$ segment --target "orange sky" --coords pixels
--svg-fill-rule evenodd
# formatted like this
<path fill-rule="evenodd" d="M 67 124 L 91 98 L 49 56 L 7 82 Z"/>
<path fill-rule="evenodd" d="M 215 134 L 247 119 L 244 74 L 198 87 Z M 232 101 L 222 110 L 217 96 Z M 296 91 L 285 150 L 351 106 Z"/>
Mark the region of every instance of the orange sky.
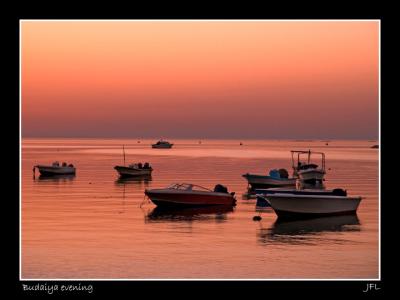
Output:
<path fill-rule="evenodd" d="M 378 137 L 379 25 L 378 21 L 364 22 L 309 22 L 255 21 L 249 22 L 227 21 L 120 21 L 116 22 L 98 21 L 21 21 L 22 95 L 22 133 L 24 137 L 45 137 L 222 138 L 359 138 L 374 139 Z"/>

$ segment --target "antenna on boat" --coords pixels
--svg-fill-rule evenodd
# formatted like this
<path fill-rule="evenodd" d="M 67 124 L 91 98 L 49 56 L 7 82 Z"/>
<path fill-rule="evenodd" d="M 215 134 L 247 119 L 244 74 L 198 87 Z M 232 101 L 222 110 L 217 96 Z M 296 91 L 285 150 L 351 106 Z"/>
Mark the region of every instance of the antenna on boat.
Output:
<path fill-rule="evenodd" d="M 124 163 L 124 167 L 125 165 L 125 155 L 124 144 L 123 147 L 123 151 Z"/>

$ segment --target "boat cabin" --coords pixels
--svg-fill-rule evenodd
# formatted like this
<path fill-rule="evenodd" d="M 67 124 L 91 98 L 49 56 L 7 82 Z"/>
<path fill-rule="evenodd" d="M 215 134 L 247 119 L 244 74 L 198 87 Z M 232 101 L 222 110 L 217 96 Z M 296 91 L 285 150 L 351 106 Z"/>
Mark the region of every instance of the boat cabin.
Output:
<path fill-rule="evenodd" d="M 312 169 L 316 169 L 320 166 L 319 165 L 312 162 L 312 155 L 317 156 L 321 156 L 321 163 L 320 167 L 324 172 L 325 170 L 325 154 L 322 152 L 317 152 L 309 150 L 307 151 L 295 151 L 291 151 L 292 156 L 292 160 L 293 176 L 297 176 L 297 171 L 301 170 Z"/>

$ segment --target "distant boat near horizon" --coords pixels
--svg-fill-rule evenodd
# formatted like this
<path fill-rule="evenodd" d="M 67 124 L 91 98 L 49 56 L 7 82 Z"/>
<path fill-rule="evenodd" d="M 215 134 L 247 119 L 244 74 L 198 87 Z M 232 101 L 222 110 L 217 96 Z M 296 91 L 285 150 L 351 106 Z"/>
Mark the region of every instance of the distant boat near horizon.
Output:
<path fill-rule="evenodd" d="M 157 143 L 153 144 L 152 143 L 152 148 L 159 149 L 166 149 L 173 148 L 171 147 L 175 144 L 172 143 L 167 142 L 169 141 L 160 140 Z"/>

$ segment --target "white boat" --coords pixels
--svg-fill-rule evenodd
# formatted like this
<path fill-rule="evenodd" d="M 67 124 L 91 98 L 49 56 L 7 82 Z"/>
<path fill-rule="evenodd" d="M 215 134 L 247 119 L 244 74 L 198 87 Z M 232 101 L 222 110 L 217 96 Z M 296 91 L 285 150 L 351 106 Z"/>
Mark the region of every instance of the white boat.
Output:
<path fill-rule="evenodd" d="M 157 143 L 153 144 L 152 143 L 152 148 L 163 149 L 167 149 L 172 148 L 173 144 L 168 142 L 168 141 L 159 140 Z"/>
<path fill-rule="evenodd" d="M 115 166 L 114 169 L 118 172 L 121 177 L 142 176 L 150 176 L 153 170 L 151 166 L 147 163 L 145 163 L 142 167 L 142 163 L 135 163 L 127 166 Z"/>
<path fill-rule="evenodd" d="M 312 152 L 309 150 L 307 151 L 291 151 L 292 155 L 292 165 L 294 172 L 294 177 L 298 177 L 301 182 L 306 184 L 317 185 L 322 185 L 323 180 L 326 173 L 325 168 L 325 154 L 322 152 Z M 314 155 L 321 155 L 321 166 L 311 162 L 311 156 Z M 307 155 L 307 161 L 301 161 L 302 155 Z M 297 154 L 297 163 L 295 163 L 294 155 Z"/>
<path fill-rule="evenodd" d="M 256 195 L 259 196 L 263 196 L 271 194 L 288 194 L 309 195 L 330 195 L 343 196 L 347 196 L 347 191 L 339 188 L 333 189 L 304 189 L 282 188 L 270 188 L 268 189 L 259 189 L 255 190 Z"/>
<path fill-rule="evenodd" d="M 40 174 L 44 176 L 61 175 L 75 174 L 76 173 L 76 169 L 72 164 L 66 165 L 68 164 L 64 162 L 60 165 L 58 161 L 57 161 L 50 165 L 36 165 L 32 168 L 34 173 L 36 168 L 39 170 Z"/>
<path fill-rule="evenodd" d="M 266 198 L 277 215 L 282 218 L 293 217 L 310 217 L 334 215 L 339 215 L 352 214 L 356 213 L 358 207 L 363 197 L 336 196 L 336 195 L 307 195 L 284 193 L 276 193 L 274 194 L 270 194 L 263 196 Z"/>
<path fill-rule="evenodd" d="M 256 196 L 257 201 L 256 206 L 263 207 L 267 207 L 271 206 L 266 196 L 273 194 L 292 194 L 297 195 L 326 196 L 347 196 L 347 191 L 339 188 L 329 190 L 325 189 L 316 189 L 314 188 L 310 189 L 276 188 L 270 188 L 268 189 L 259 189 L 255 190 Z"/>

